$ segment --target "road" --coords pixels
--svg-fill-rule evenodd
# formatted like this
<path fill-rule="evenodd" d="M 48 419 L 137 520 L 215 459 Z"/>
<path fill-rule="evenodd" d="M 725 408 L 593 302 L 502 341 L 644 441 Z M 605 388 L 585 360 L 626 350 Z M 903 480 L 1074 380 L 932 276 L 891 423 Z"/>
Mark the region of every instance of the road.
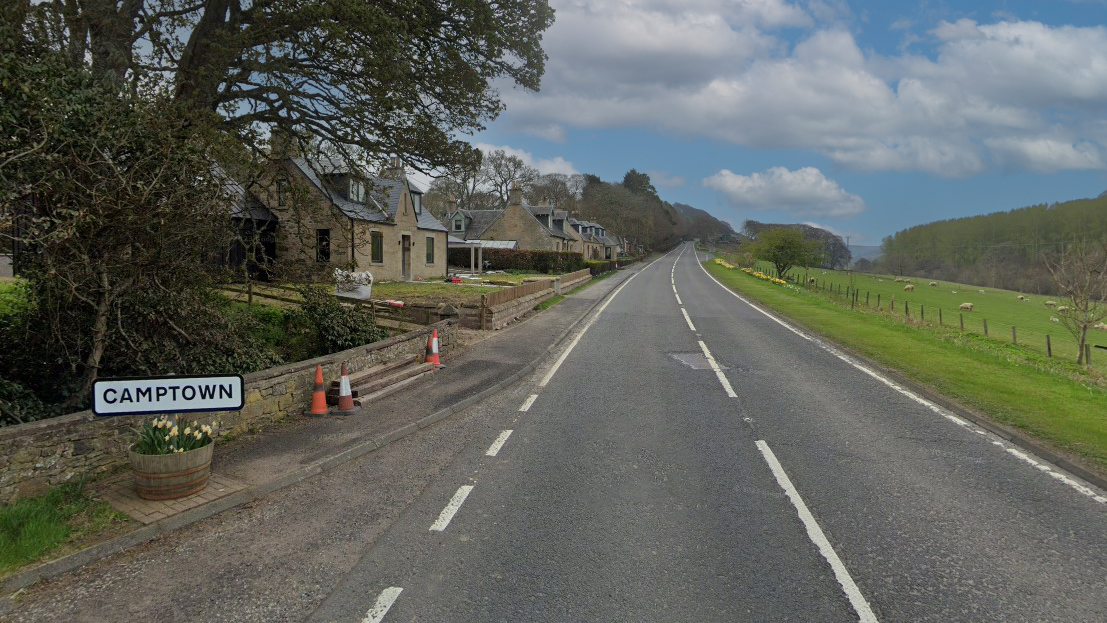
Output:
<path fill-rule="evenodd" d="M 32 592 L 11 620 L 59 620 L 302 621 L 1107 621 L 1107 495 L 1045 465 L 729 292 L 710 278 L 685 244 L 625 280 L 581 327 L 566 351 L 534 376 L 450 420 L 253 506 Z M 176 595 L 148 576 L 180 580 Z"/>

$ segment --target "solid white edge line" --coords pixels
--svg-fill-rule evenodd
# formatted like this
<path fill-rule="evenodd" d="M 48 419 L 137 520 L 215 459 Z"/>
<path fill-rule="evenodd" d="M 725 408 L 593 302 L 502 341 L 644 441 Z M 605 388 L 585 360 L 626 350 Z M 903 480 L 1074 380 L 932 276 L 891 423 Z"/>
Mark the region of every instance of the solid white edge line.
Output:
<path fill-rule="evenodd" d="M 822 555 L 830 564 L 835 576 L 849 600 L 861 623 L 874 623 L 878 621 L 869 604 L 852 578 L 776 457 L 765 441 L 757 439 L 756 444 L 778 483 L 795 508 L 811 541 L 816 545 Z"/>
<path fill-rule="evenodd" d="M 682 306 L 680 310 L 683 315 L 685 320 L 691 331 L 695 332 L 696 329 L 687 311 Z"/>
<path fill-rule="evenodd" d="M 729 397 L 737 399 L 737 395 L 715 359 L 703 341 L 701 339 L 698 343 L 712 369 Z"/>
<path fill-rule="evenodd" d="M 511 428 L 503 431 L 486 451 L 486 456 L 495 457 L 511 435 L 513 431 Z"/>
<path fill-rule="evenodd" d="M 725 291 L 785 328 L 806 340 L 810 341 L 825 351 L 904 396 L 957 425 L 984 437 L 993 439 L 993 444 L 1001 447 L 1008 453 L 1098 503 L 1107 504 L 1107 498 L 1069 475 L 1039 461 L 996 437 L 992 434 L 908 389 L 903 387 L 826 343 L 808 336 L 736 293 L 713 277 L 701 263 L 697 262 L 705 274 Z"/>
<path fill-rule="evenodd" d="M 402 591 L 402 587 L 388 587 L 381 592 L 373 606 L 367 613 L 361 623 L 380 623 L 388 612 Z"/>
<path fill-rule="evenodd" d="M 537 398 L 539 394 L 532 394 L 528 396 L 528 397 L 520 407 L 518 411 L 522 412 L 526 412 L 533 405 Z"/>
<path fill-rule="evenodd" d="M 442 511 L 439 516 L 429 529 L 431 531 L 444 531 L 460 508 L 471 491 L 474 487 L 470 485 L 462 485 L 457 491 Z"/>
<path fill-rule="evenodd" d="M 544 376 L 538 384 L 538 387 L 545 387 L 587 331 L 597 320 L 605 309 L 628 284 L 635 278 L 650 268 L 655 263 L 665 258 L 671 251 L 658 258 L 636 273 L 623 282 L 599 308 L 570 343 L 558 358 L 550 369 Z"/>

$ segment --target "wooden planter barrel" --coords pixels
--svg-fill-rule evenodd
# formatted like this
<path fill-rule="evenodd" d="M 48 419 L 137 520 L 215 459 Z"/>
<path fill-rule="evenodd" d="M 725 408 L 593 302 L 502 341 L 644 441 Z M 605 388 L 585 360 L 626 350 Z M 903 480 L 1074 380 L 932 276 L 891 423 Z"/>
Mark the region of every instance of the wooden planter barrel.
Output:
<path fill-rule="evenodd" d="M 198 493 L 208 485 L 214 442 L 183 453 L 152 455 L 137 454 L 132 448 L 129 454 L 137 493 L 141 498 L 149 500 L 165 500 L 179 498 Z"/>

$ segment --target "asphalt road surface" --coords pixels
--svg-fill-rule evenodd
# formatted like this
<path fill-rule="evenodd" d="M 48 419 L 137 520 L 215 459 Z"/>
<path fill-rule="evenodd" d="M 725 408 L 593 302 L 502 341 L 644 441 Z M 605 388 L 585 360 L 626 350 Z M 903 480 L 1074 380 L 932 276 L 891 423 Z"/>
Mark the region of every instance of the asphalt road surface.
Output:
<path fill-rule="evenodd" d="M 391 622 L 396 621 L 1107 621 L 1107 494 L 1042 463 L 729 292 L 706 275 L 689 244 L 662 257 L 622 283 L 580 328 L 567 349 L 534 376 L 450 420 L 296 487 L 33 591 L 11 614 L 12 620 L 99 620 Z"/>

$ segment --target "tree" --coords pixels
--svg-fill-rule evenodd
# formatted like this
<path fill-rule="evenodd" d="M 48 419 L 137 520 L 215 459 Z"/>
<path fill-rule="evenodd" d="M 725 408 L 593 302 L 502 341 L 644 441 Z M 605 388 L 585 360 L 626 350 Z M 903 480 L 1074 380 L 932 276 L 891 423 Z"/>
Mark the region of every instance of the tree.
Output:
<path fill-rule="evenodd" d="M 1085 347 L 1088 329 L 1107 317 L 1107 241 L 1093 242 L 1081 239 L 1064 248 L 1060 253 L 1046 259 L 1046 266 L 1061 292 L 1068 300 L 1068 311 L 1057 311 L 1061 323 L 1076 339 L 1078 352 L 1076 363 L 1084 363 Z"/>
<path fill-rule="evenodd" d="M 628 190 L 635 194 L 649 196 L 657 198 L 657 192 L 652 183 L 647 173 L 640 173 L 635 169 L 631 168 L 624 176 L 623 185 Z"/>
<path fill-rule="evenodd" d="M 756 238 L 752 243 L 749 250 L 757 259 L 770 262 L 774 265 L 778 276 L 782 278 L 793 266 L 810 266 L 817 260 L 820 246 L 817 241 L 808 241 L 800 230 L 790 227 L 773 227 L 759 232 Z"/>
<path fill-rule="evenodd" d="M 540 46 L 542 32 L 553 23 L 554 15 L 545 0 L 503 0 L 496 2 L 405 0 L 254 0 L 55 0 L 35 6 L 36 27 L 51 34 L 52 45 L 76 69 L 88 69 L 96 80 L 114 85 L 117 91 L 138 92 L 168 76 L 172 100 L 192 110 L 222 113 L 223 129 L 261 149 L 260 136 L 267 128 L 279 128 L 305 141 L 309 135 L 345 150 L 356 147 L 370 154 L 396 154 L 420 170 L 459 165 L 478 166 L 475 150 L 457 136 L 481 130 L 505 108 L 493 84 L 504 78 L 530 91 L 538 89 L 546 58 Z"/>
<path fill-rule="evenodd" d="M 508 203 L 510 190 L 515 186 L 525 191 L 538 179 L 539 173 L 537 169 L 525 164 L 523 160 L 517 156 L 509 154 L 502 150 L 493 150 L 484 155 L 481 169 L 485 183 L 499 199 L 500 207 L 506 207 Z"/>
<path fill-rule="evenodd" d="M 526 191 L 526 198 L 531 204 L 536 204 L 543 200 L 547 200 L 560 209 L 571 211 L 577 210 L 577 202 L 580 198 L 583 187 L 583 177 L 579 174 L 570 175 L 561 173 L 541 174 L 532 185 Z"/>

